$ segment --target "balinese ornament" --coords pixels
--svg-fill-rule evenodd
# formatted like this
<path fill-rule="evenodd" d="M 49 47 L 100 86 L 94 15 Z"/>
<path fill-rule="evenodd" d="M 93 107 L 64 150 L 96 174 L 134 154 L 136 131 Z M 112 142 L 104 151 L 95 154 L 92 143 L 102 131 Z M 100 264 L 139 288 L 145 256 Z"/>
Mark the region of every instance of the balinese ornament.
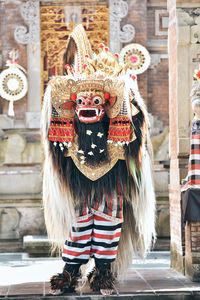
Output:
<path fill-rule="evenodd" d="M 26 75 L 26 71 L 23 67 L 18 64 L 18 54 L 17 50 L 12 50 L 9 54 L 10 60 L 7 61 L 6 66 L 8 66 L 8 68 L 4 70 L 0 73 L 0 96 L 6 100 L 10 101 L 9 105 L 8 114 L 10 116 L 14 116 L 13 102 L 21 99 L 25 96 L 27 92 L 28 86 Z"/>
<path fill-rule="evenodd" d="M 130 73 L 134 75 L 135 74 L 139 74 L 144 72 L 149 67 L 150 63 L 150 57 L 149 53 L 146 48 L 139 44 L 134 44 L 130 44 L 124 47 L 120 53 L 119 58 L 119 64 L 128 69 L 129 69 Z"/>
<path fill-rule="evenodd" d="M 69 118 L 55 117 L 52 116 L 50 120 L 49 135 L 49 140 L 55 142 L 59 142 L 59 146 L 64 149 L 63 145 L 69 147 L 73 141 L 74 133 L 74 120 L 73 118 Z"/>
<path fill-rule="evenodd" d="M 117 117 L 110 119 L 109 131 L 107 132 L 109 133 L 108 138 L 108 143 L 113 142 L 120 144 L 120 143 L 125 144 L 129 144 L 131 141 L 132 132 L 131 127 L 131 122 L 128 116 L 117 116 Z"/>

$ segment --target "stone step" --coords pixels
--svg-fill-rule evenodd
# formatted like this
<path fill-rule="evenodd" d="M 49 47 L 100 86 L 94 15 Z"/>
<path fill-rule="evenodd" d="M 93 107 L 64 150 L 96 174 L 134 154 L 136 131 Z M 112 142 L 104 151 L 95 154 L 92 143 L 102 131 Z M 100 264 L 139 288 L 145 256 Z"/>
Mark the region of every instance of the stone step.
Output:
<path fill-rule="evenodd" d="M 142 299 L 148 300 L 159 299 L 157 298 L 164 300 L 198 300 L 200 299 L 200 294 L 199 292 L 195 293 L 189 292 L 181 292 L 178 291 L 174 292 L 164 292 L 152 293 L 139 293 L 133 294 L 135 293 L 128 294 L 130 293 L 124 294 L 107 296 L 98 295 L 96 294 L 78 295 L 71 294 L 63 296 L 58 296 L 29 295 L 7 296 L 6 299 L 15 300 L 47 300 L 71 300 L 75 299 L 84 300 L 99 300 L 106 299 L 110 300 L 117 299 L 125 299 L 144 300 Z M 0 297 L 0 299 L 5 299 L 5 297 Z"/>
<path fill-rule="evenodd" d="M 28 253 L 29 257 L 47 257 L 52 256 L 51 253 L 51 243 L 48 238 L 47 236 L 41 235 L 43 236 L 37 235 L 28 235 L 23 237 L 23 245 L 26 252 Z"/>

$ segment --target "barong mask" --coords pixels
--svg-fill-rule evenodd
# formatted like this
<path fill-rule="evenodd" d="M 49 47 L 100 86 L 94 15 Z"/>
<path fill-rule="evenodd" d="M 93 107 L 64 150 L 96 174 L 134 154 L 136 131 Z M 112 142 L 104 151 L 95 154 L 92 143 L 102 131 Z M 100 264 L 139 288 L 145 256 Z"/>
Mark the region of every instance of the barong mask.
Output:
<path fill-rule="evenodd" d="M 52 105 L 61 117 L 72 118 L 76 115 L 81 122 L 88 123 L 93 123 L 101 120 L 105 113 L 110 118 L 114 118 L 119 114 L 123 100 L 123 94 L 124 82 L 116 77 L 122 69 L 113 55 L 108 52 L 107 48 L 103 46 L 101 52 L 94 59 L 90 59 L 88 55 L 85 57 L 87 64 L 84 64 L 84 68 L 81 74 L 78 74 L 75 65 L 73 68 L 67 65 L 66 67 L 68 74 L 65 78 L 61 77 L 51 82 L 53 88 L 52 91 Z"/>

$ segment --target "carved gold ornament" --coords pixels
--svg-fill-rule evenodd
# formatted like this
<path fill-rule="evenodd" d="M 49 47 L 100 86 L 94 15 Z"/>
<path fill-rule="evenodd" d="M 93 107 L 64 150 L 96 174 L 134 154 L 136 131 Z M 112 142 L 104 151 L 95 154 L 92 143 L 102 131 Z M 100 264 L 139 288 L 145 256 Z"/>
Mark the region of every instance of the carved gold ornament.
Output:
<path fill-rule="evenodd" d="M 113 96 L 116 96 L 116 100 L 113 106 L 110 106 L 109 103 L 105 104 L 105 109 L 106 113 L 109 118 L 113 118 L 119 114 L 122 104 L 123 98 L 123 94 L 124 82 L 117 79 L 118 78 L 102 80 L 97 79 L 79 80 L 76 81 L 68 76 L 59 76 L 51 80 L 49 84 L 51 85 L 51 101 L 53 106 L 61 117 L 71 118 L 75 116 L 75 109 L 76 101 L 71 99 L 71 94 L 78 94 L 78 93 L 92 90 L 94 91 L 98 91 L 101 93 L 109 92 L 108 93 Z M 65 103 L 68 108 L 66 110 L 63 106 Z M 72 105 L 74 101 L 74 106 Z"/>
<path fill-rule="evenodd" d="M 73 0 L 70 5 L 67 1 L 65 5 L 45 6 L 40 6 L 40 26 L 41 48 L 41 65 L 42 75 L 41 90 L 43 95 L 44 84 L 48 82 L 50 77 L 54 75 L 63 75 L 63 55 L 65 51 L 68 38 L 72 32 L 76 24 L 72 23 L 66 23 L 65 16 L 65 7 L 70 14 L 71 9 L 73 12 Z M 96 49 L 101 41 L 102 42 L 107 45 L 109 44 L 109 9 L 106 4 L 98 5 L 80 3 L 81 19 L 80 21 L 86 29 L 86 33 L 89 39 L 92 49 Z M 76 41 L 79 34 L 75 33 L 73 37 Z M 88 47 L 83 51 L 83 55 L 87 50 L 89 51 Z"/>
<path fill-rule="evenodd" d="M 78 148 L 77 135 L 76 137 L 73 144 L 71 148 L 68 149 L 65 154 L 66 157 L 71 157 L 74 163 L 81 173 L 82 173 L 88 178 L 93 181 L 97 180 L 103 176 L 111 170 L 115 165 L 119 159 L 121 160 L 125 160 L 124 148 L 121 145 L 107 144 L 109 157 L 109 162 L 103 162 L 96 166 L 92 166 L 86 163 L 82 164 L 78 156 Z"/>

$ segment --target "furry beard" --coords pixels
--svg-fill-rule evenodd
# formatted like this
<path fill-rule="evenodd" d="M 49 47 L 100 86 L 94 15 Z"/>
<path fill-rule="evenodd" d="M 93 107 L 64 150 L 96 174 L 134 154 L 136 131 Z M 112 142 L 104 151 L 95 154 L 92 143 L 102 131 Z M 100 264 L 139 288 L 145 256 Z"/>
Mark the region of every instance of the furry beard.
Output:
<path fill-rule="evenodd" d="M 113 168 L 106 174 L 97 180 L 96 181 L 92 181 L 83 175 L 78 169 L 70 157 L 64 157 L 63 153 L 57 144 L 56 148 L 51 141 L 50 143 L 50 147 L 52 155 L 53 155 L 54 169 L 57 170 L 60 176 L 60 180 L 65 184 L 67 189 L 69 189 L 75 204 L 76 208 L 80 208 L 80 215 L 82 210 L 82 207 L 86 201 L 88 206 L 93 206 L 96 201 L 101 202 L 104 198 L 104 194 L 108 195 L 108 200 L 112 198 L 112 197 L 116 192 L 121 195 L 128 199 L 131 197 L 131 193 L 136 190 L 135 184 L 127 170 L 126 163 L 125 161 L 119 160 Z"/>
<path fill-rule="evenodd" d="M 108 124 L 107 117 L 104 117 L 102 121 L 100 122 L 93 123 L 89 124 L 86 124 L 77 120 L 77 124 L 76 122 L 78 137 L 79 152 L 80 159 L 82 155 L 84 161 L 89 164 L 92 165 L 97 165 L 101 162 L 109 161 L 108 160 L 107 142 L 108 128 Z"/>

